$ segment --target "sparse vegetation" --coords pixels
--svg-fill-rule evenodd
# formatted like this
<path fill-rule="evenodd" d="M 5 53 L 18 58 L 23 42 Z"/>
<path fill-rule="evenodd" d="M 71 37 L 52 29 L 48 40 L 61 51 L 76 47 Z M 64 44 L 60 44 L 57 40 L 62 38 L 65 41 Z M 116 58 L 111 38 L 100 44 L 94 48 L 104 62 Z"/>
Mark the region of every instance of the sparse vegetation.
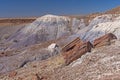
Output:
<path fill-rule="evenodd" d="M 8 40 L 7 39 L 11 36 L 8 34 L 4 34 L 2 39 Z"/>

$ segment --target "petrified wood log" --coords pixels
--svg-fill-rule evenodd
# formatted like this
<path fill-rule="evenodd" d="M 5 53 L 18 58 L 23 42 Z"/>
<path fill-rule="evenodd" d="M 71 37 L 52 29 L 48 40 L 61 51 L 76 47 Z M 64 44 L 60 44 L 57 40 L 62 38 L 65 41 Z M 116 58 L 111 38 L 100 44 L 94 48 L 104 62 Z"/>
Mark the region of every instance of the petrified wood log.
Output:
<path fill-rule="evenodd" d="M 84 42 L 78 37 L 76 39 L 66 45 L 62 48 L 62 52 L 68 52 L 68 51 L 73 49 L 77 44 L 82 43 Z"/>
<path fill-rule="evenodd" d="M 96 39 L 96 41 L 95 39 L 93 44 L 95 48 L 98 47 L 109 45 L 110 45 L 112 40 L 114 39 L 118 39 L 117 38 L 114 34 L 110 33 L 107 34 L 101 37 Z"/>
<path fill-rule="evenodd" d="M 89 42 L 85 42 L 81 43 L 77 43 L 75 46 L 75 47 L 68 51 L 63 53 L 62 54 L 65 60 L 65 64 L 67 65 L 74 61 L 75 60 L 79 58 L 84 54 L 87 52 L 90 52 L 92 47 L 93 47 L 91 43 Z"/>

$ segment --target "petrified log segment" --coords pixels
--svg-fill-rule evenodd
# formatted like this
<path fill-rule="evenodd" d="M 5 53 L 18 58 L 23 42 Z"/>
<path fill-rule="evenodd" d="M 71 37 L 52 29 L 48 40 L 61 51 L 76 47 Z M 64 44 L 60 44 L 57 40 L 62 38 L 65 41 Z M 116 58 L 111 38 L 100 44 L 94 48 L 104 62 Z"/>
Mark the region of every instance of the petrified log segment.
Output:
<path fill-rule="evenodd" d="M 98 47 L 109 45 L 110 45 L 112 40 L 114 39 L 118 39 L 117 38 L 114 34 L 110 33 L 109 33 L 105 35 L 93 41 L 95 42 L 93 44 L 95 48 Z"/>
<path fill-rule="evenodd" d="M 77 44 L 83 43 L 83 42 L 78 36 L 76 39 L 66 45 L 62 48 L 62 52 L 68 52 L 68 51 L 73 49 Z"/>
<path fill-rule="evenodd" d="M 82 43 L 77 43 L 75 46 L 75 47 L 68 51 L 64 53 L 62 53 L 63 56 L 65 60 L 65 64 L 67 65 L 74 61 L 75 60 L 79 58 L 84 54 L 87 52 L 90 52 L 92 47 L 93 47 L 91 43 L 89 42 L 84 42 Z M 75 44 L 75 43 L 74 42 L 74 44 Z"/>

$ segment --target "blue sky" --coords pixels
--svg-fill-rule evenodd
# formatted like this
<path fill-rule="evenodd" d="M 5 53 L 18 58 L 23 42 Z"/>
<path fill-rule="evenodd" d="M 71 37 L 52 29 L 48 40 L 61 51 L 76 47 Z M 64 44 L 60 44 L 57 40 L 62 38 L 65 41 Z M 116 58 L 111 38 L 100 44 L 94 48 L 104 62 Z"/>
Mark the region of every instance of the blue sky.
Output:
<path fill-rule="evenodd" d="M 74 15 L 82 14 L 86 14 L 94 12 L 99 12 L 111 9 L 112 8 L 116 7 L 120 5 L 120 0 L 0 0 L 0 17 L 22 17 L 27 16 L 25 17 L 34 16 L 39 16 L 47 14 L 51 14 L 64 15 L 71 15 L 76 14 Z"/>

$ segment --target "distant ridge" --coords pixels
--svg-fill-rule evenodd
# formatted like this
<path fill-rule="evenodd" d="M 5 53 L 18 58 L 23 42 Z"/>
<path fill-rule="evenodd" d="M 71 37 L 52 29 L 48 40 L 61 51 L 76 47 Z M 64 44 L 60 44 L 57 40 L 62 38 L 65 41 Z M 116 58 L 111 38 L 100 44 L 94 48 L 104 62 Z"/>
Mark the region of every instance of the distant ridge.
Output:
<path fill-rule="evenodd" d="M 112 9 L 105 12 L 107 14 L 120 14 L 120 6 L 117 7 Z"/>

